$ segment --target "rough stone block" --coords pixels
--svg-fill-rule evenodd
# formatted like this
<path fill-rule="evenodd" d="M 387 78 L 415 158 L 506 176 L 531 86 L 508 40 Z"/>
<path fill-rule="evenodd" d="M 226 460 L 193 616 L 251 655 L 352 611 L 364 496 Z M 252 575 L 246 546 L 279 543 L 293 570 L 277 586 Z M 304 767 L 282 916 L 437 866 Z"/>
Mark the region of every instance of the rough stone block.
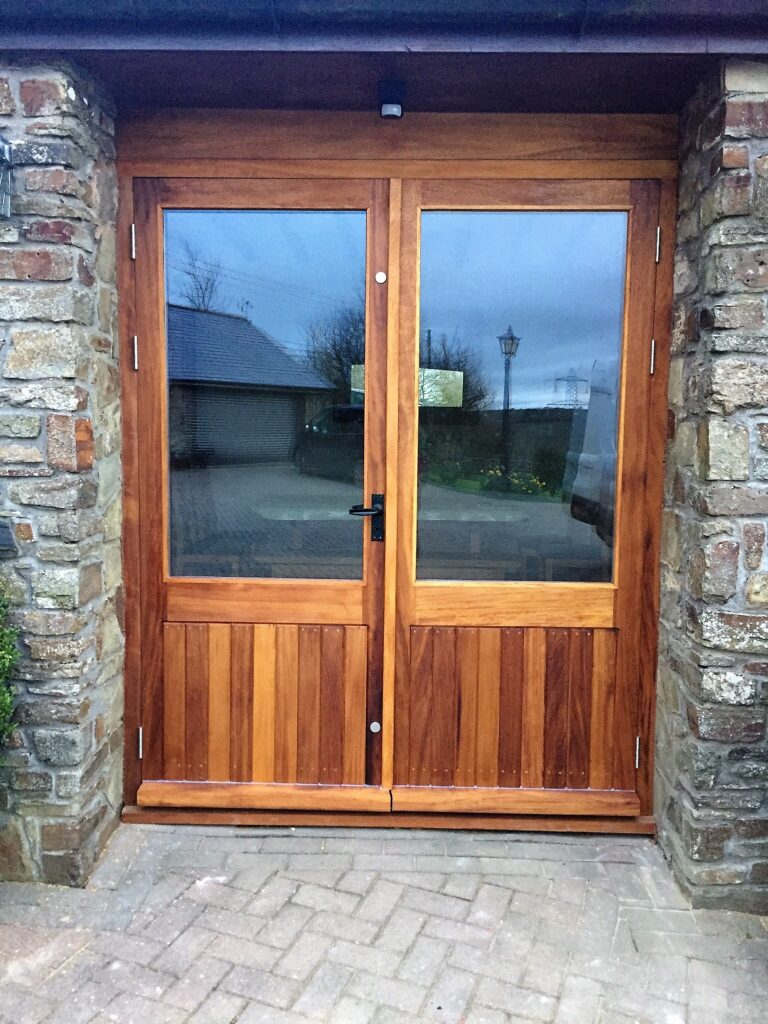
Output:
<path fill-rule="evenodd" d="M 78 327 L 62 326 L 55 328 L 14 329 L 11 333 L 11 348 L 6 361 L 4 377 L 17 379 L 70 378 L 83 377 L 87 366 L 86 353 L 82 331 Z"/>
<path fill-rule="evenodd" d="M 713 409 L 720 409 L 727 414 L 742 408 L 768 405 L 768 364 L 736 358 L 724 357 L 714 360 L 712 367 L 710 404 Z"/>
<path fill-rule="evenodd" d="M 0 115 L 11 115 L 15 113 L 16 107 L 9 79 L 3 76 L 0 80 Z"/>
<path fill-rule="evenodd" d="M 83 730 L 70 728 L 52 729 L 39 728 L 32 730 L 32 736 L 38 758 L 46 764 L 57 767 L 73 766 L 82 762 L 88 749 L 87 736 Z"/>
<path fill-rule="evenodd" d="M 758 654 L 768 654 L 768 616 L 753 614 L 742 614 L 723 611 L 705 607 L 701 612 L 698 621 L 699 640 L 705 645 L 729 651 Z"/>
<path fill-rule="evenodd" d="M 757 689 L 755 680 L 749 677 L 744 672 L 710 669 L 703 671 L 701 682 L 701 693 L 704 699 L 711 702 L 720 704 L 743 705 L 752 703 L 756 697 Z"/>
<path fill-rule="evenodd" d="M 36 415 L 31 415 L 0 413 L 0 437 L 34 438 L 39 435 L 41 427 L 41 417 Z"/>
<path fill-rule="evenodd" d="M 765 548 L 766 534 L 766 526 L 762 523 L 746 523 L 742 528 L 742 547 L 746 568 L 753 570 L 759 568 L 762 562 Z"/>
<path fill-rule="evenodd" d="M 739 545 L 734 541 L 722 540 L 704 546 L 695 551 L 691 559 L 689 575 L 689 583 L 693 594 L 707 601 L 725 601 L 735 593 L 737 584 L 740 552 Z"/>
<path fill-rule="evenodd" d="M 746 426 L 724 419 L 711 417 L 701 423 L 699 429 L 699 451 L 701 455 L 703 475 L 709 480 L 746 480 L 749 475 L 749 435 Z"/>
<path fill-rule="evenodd" d="M 754 61 L 736 59 L 726 62 L 724 73 L 724 87 L 727 92 L 768 94 L 768 63 L 763 61 Z"/>
<path fill-rule="evenodd" d="M 22 80 L 19 89 L 19 94 L 24 116 L 29 117 L 45 117 L 58 114 L 69 113 L 73 112 L 76 93 L 72 86 L 58 76 L 57 78 L 39 78 Z"/>
<path fill-rule="evenodd" d="M 91 480 L 72 480 L 65 478 L 51 480 L 22 482 L 14 484 L 10 490 L 10 495 L 13 500 L 21 504 L 63 509 L 75 509 L 93 506 L 96 498 L 96 484 Z"/>
<path fill-rule="evenodd" d="M 760 708 L 734 708 L 730 707 L 706 708 L 689 703 L 687 709 L 688 721 L 693 734 L 701 739 L 732 743 L 746 743 L 757 742 L 765 737 L 765 710 Z"/>
<path fill-rule="evenodd" d="M 763 303 L 756 299 L 744 299 L 739 301 L 714 303 L 701 309 L 699 316 L 700 326 L 705 329 L 725 330 L 744 329 L 759 329 L 764 325 L 765 315 Z"/>
<path fill-rule="evenodd" d="M 39 320 L 57 323 L 72 322 L 86 324 L 91 321 L 93 314 L 93 298 L 84 290 L 79 290 L 63 284 L 11 284 L 0 283 L 0 306 L 6 319 L 20 321 Z"/>

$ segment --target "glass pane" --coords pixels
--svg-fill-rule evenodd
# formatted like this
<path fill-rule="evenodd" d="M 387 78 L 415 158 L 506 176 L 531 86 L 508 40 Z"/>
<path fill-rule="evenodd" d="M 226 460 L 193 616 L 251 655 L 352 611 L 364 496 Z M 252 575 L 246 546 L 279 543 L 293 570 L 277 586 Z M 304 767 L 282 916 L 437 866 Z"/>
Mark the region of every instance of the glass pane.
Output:
<path fill-rule="evenodd" d="M 348 507 L 363 500 L 364 394 L 361 379 L 365 358 L 365 294 L 366 216 L 364 211 L 172 211 L 165 214 L 169 423 L 170 571 L 175 576 L 362 578 L 363 521 L 348 516 Z"/>
<path fill-rule="evenodd" d="M 511 212 L 438 211 L 422 213 L 421 250 L 417 579 L 602 582 L 612 580 L 617 423 L 627 220 L 624 212 Z"/>

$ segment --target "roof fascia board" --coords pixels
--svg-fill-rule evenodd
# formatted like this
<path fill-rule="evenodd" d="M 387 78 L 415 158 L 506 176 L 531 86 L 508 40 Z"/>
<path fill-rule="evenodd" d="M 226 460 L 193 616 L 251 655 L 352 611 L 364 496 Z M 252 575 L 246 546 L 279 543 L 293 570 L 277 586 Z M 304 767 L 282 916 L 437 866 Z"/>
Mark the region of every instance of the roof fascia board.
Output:
<path fill-rule="evenodd" d="M 576 36 L 571 33 L 536 32 L 502 33 L 470 33 L 448 32 L 387 34 L 374 32 L 316 33 L 244 33 L 240 31 L 180 31 L 133 32 L 92 29 L 43 32 L 9 28 L 4 31 L 3 51 L 105 51 L 150 52 L 155 51 L 232 52 L 316 52 L 423 53 L 573 53 L 734 54 L 768 54 L 768 33 L 739 31 L 706 33 L 680 32 L 635 33 L 625 32 L 594 32 Z"/>

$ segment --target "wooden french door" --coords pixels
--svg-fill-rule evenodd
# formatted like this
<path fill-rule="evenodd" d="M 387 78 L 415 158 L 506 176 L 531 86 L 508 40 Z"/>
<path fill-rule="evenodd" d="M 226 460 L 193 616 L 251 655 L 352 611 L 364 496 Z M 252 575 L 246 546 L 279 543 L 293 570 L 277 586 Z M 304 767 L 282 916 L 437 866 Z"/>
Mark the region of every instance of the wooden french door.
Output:
<path fill-rule="evenodd" d="M 649 418 L 659 187 L 656 181 L 177 179 L 138 179 L 135 188 L 143 753 L 138 803 L 147 807 L 630 817 L 648 813 L 637 765 L 649 742 L 647 667 L 657 628 L 642 609 L 654 584 L 644 558 L 658 525 L 645 497 L 649 459 L 662 457 Z"/>
<path fill-rule="evenodd" d="M 338 810 L 390 810 L 390 794 L 381 787 L 381 738 L 369 725 L 381 719 L 382 585 L 384 542 L 374 540 L 381 517 L 350 516 L 350 507 L 372 508 L 369 495 L 384 493 L 385 327 L 386 290 L 375 281 L 387 259 L 387 184 L 375 181 L 200 180 L 144 179 L 136 187 L 137 372 L 139 377 L 143 776 L 137 801 L 144 806 L 260 807 Z"/>
<path fill-rule="evenodd" d="M 400 314 L 397 620 L 393 809 L 397 811 L 634 816 L 640 814 L 636 767 L 640 750 L 640 646 L 653 640 L 643 616 L 643 562 L 650 522 L 645 500 L 655 247 L 659 193 L 653 181 L 427 181 L 404 183 L 402 228 L 403 276 Z"/>

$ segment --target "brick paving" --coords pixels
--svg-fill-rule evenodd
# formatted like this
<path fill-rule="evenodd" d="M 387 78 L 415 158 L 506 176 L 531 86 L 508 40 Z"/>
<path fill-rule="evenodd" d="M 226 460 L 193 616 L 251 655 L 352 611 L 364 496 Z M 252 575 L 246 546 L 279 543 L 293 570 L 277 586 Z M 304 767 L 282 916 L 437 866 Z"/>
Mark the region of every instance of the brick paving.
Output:
<path fill-rule="evenodd" d="M 341 1024 L 407 1024 L 424 1020 L 449 1024 L 720 1024 L 763 1024 L 768 1018 L 768 917 L 691 909 L 676 887 L 657 847 L 649 839 L 455 832 L 121 826 L 85 890 L 21 883 L 0 885 L 0 1023 L 5 1024 L 287 1024 L 321 1020 Z"/>

